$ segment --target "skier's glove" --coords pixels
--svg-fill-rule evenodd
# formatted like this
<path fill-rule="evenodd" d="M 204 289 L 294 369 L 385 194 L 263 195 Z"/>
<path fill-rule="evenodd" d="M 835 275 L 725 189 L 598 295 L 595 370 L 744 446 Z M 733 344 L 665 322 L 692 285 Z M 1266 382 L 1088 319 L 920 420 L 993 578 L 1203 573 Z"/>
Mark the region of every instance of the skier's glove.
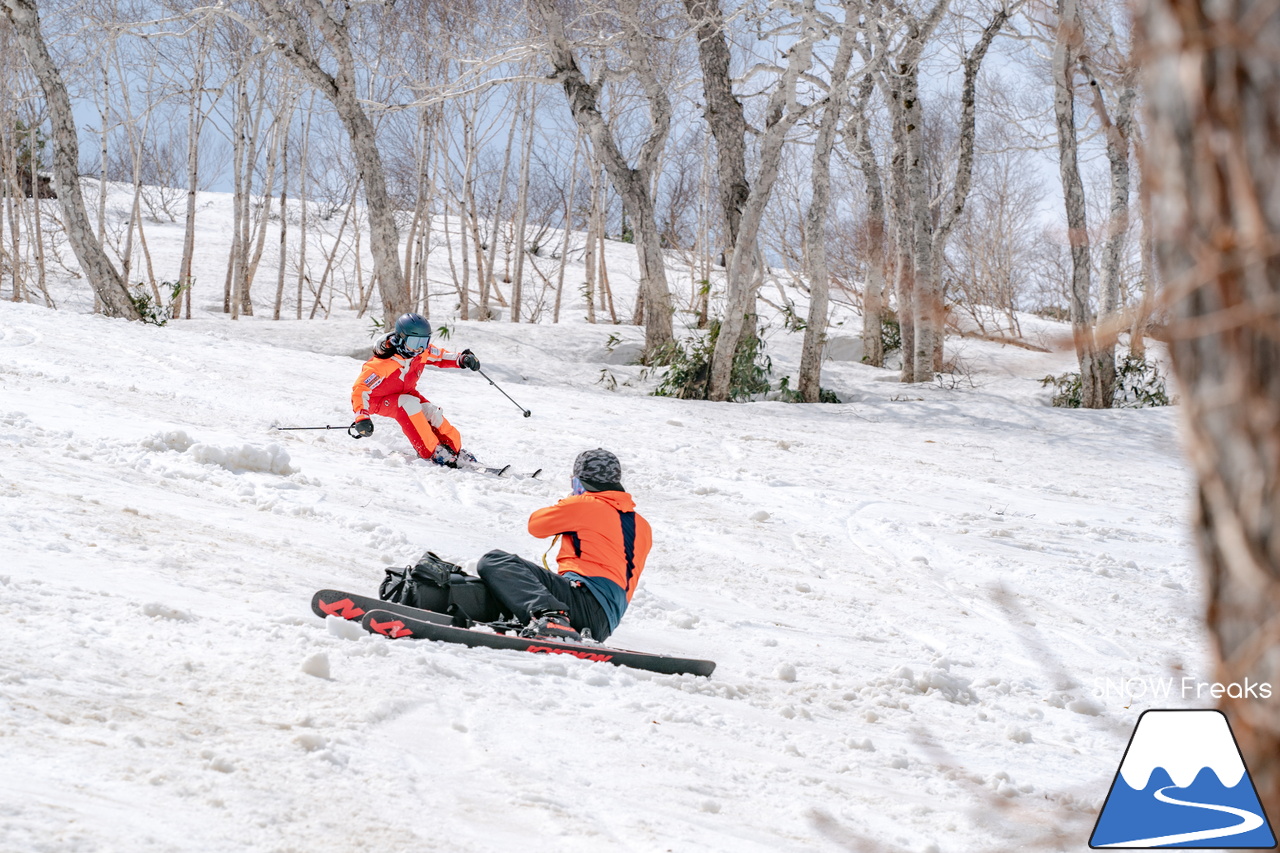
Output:
<path fill-rule="evenodd" d="M 477 357 L 469 349 L 465 349 L 460 355 L 458 362 L 461 367 L 469 369 L 473 371 L 478 371 L 481 365 Z"/>
<path fill-rule="evenodd" d="M 352 437 L 358 439 L 365 437 L 371 436 L 374 430 L 374 426 L 372 420 L 368 418 L 355 420 L 348 429 L 348 434 Z"/>

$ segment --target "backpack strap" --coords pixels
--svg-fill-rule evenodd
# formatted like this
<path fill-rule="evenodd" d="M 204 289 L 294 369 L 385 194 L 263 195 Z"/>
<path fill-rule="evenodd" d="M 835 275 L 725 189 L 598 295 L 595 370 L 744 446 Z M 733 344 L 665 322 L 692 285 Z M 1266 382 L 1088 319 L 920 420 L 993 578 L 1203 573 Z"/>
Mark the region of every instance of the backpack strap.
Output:
<path fill-rule="evenodd" d="M 623 543 L 627 569 L 626 574 L 626 586 L 624 591 L 629 595 L 632 591 L 633 584 L 636 528 L 635 519 L 635 511 L 629 512 L 619 512 L 622 530 Z"/>

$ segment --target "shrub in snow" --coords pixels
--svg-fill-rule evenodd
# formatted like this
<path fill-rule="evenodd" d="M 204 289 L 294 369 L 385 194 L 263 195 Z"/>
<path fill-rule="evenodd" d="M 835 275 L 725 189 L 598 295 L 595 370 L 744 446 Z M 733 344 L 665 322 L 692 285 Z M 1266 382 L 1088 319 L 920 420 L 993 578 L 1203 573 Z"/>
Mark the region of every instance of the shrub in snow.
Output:
<path fill-rule="evenodd" d="M 1119 408 L 1134 408 L 1166 406 L 1172 403 L 1167 391 L 1166 379 L 1158 362 L 1128 353 L 1117 363 L 1113 406 Z M 1055 392 L 1050 403 L 1056 407 L 1080 408 L 1083 400 L 1081 376 L 1078 372 L 1070 372 L 1055 376 L 1046 376 L 1041 382 L 1042 386 L 1053 385 Z"/>
<path fill-rule="evenodd" d="M 141 283 L 133 286 L 129 293 L 129 297 L 144 324 L 164 326 L 174 315 L 181 296 L 188 286 L 186 283 L 165 281 L 154 291 L 149 290 Z"/>
<path fill-rule="evenodd" d="M 805 402 L 799 387 L 791 388 L 791 376 L 784 376 L 780 379 L 775 398 L 784 402 L 800 404 Z M 819 387 L 818 403 L 837 404 L 841 402 L 839 397 L 833 390 Z"/>
<path fill-rule="evenodd" d="M 242 472 L 250 471 L 286 475 L 297 473 L 298 469 L 291 466 L 289 454 L 281 447 L 275 443 L 262 447 L 247 444 L 239 447 L 227 448 L 204 444 L 194 444 L 187 451 L 197 462 L 216 465 L 228 470 Z"/>
<path fill-rule="evenodd" d="M 657 354 L 650 363 L 667 366 L 662 379 L 653 394 L 684 399 L 707 399 L 711 361 L 720 329 L 720 320 L 712 321 L 705 336 L 696 335 L 683 344 L 674 341 L 666 351 Z M 729 398 L 737 403 L 770 391 L 771 360 L 764 352 L 763 327 L 758 335 L 747 335 L 735 352 L 730 376 Z"/>

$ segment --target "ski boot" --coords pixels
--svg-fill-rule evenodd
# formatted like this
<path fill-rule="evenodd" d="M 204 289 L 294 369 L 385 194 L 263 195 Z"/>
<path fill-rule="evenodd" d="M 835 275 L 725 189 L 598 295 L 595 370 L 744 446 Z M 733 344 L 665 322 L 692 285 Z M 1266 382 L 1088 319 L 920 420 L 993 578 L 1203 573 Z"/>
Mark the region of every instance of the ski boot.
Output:
<path fill-rule="evenodd" d="M 545 611 L 534 614 L 533 618 L 520 632 L 521 637 L 549 640 L 573 642 L 581 642 L 582 638 L 580 634 L 571 627 L 569 615 L 563 611 Z"/>
<path fill-rule="evenodd" d="M 454 468 L 458 467 L 458 454 L 452 450 L 445 444 L 442 443 L 437 446 L 432 454 L 427 460 L 433 463 L 445 467 Z"/>

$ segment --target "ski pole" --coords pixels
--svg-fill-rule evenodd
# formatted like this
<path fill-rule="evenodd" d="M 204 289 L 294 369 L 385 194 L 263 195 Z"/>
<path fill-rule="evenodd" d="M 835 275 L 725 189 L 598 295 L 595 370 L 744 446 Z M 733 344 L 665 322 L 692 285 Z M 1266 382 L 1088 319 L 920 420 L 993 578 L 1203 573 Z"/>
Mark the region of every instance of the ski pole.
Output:
<path fill-rule="evenodd" d="M 289 427 L 275 427 L 274 429 L 282 431 L 303 430 L 344 430 L 353 438 L 361 438 L 362 436 L 352 431 L 354 425 L 342 426 L 325 425 L 325 426 Z"/>
<path fill-rule="evenodd" d="M 479 371 L 480 375 L 484 377 L 488 382 L 496 388 L 514 404 L 521 409 L 525 418 L 529 418 L 531 415 L 531 411 L 526 409 L 517 402 L 480 369 Z"/>

